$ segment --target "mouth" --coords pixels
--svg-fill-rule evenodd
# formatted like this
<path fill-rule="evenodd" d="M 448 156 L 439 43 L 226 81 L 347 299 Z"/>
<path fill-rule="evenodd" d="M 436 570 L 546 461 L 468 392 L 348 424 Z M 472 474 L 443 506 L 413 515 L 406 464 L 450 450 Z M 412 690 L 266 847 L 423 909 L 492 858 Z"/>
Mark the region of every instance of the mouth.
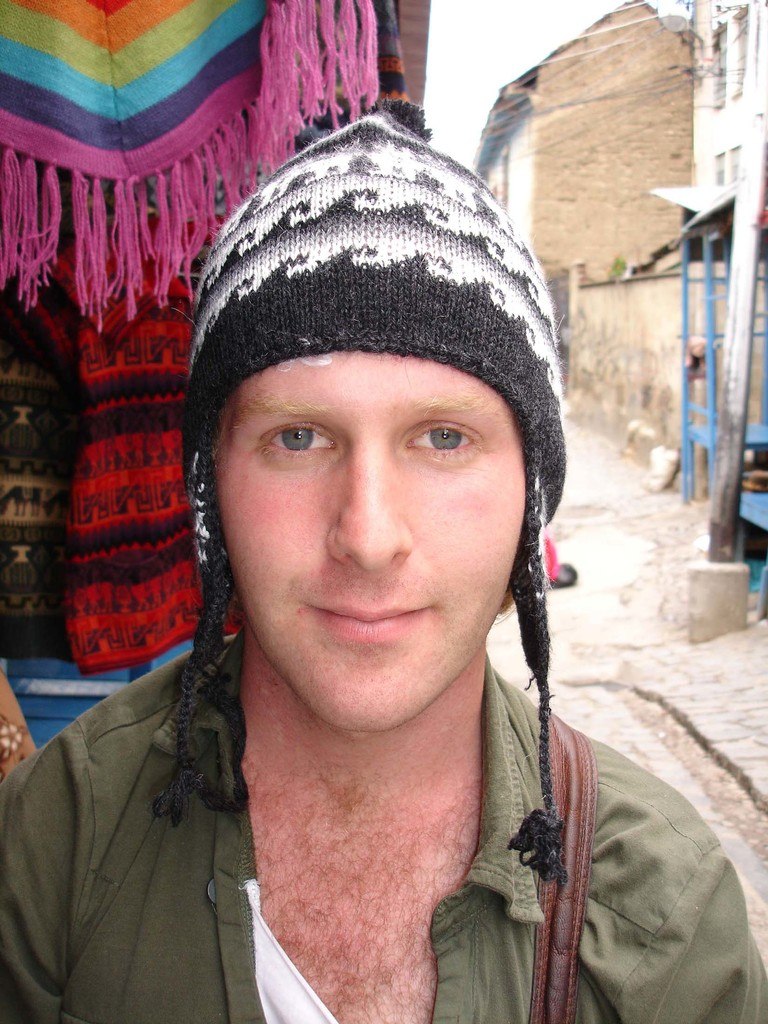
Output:
<path fill-rule="evenodd" d="M 317 609 L 329 614 L 364 622 L 373 623 L 410 614 L 420 609 L 399 608 L 381 609 L 367 609 L 351 607 L 337 607 L 339 608 Z"/>
<path fill-rule="evenodd" d="M 345 608 L 341 609 L 313 608 L 323 628 L 340 641 L 365 644 L 392 643 L 403 638 L 415 627 L 426 612 L 425 608 L 411 609 L 394 608 L 384 609 Z"/>

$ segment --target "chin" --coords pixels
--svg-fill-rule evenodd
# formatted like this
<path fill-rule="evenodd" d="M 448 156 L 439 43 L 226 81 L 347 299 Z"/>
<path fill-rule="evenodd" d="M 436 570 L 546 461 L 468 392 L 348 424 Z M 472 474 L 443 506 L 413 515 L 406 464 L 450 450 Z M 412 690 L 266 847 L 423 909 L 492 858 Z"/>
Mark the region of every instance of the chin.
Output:
<path fill-rule="evenodd" d="M 337 652 L 329 658 L 314 657 L 311 663 L 272 664 L 285 688 L 311 718 L 334 730 L 351 734 L 381 734 L 399 729 L 422 718 L 435 705 L 461 698 L 462 683 L 472 685 L 483 678 L 484 650 L 471 663 L 474 672 L 467 673 L 468 664 L 439 659 L 434 652 L 420 653 L 403 650 L 393 652 L 387 657 L 369 652 L 347 658 L 341 664 Z"/>
<path fill-rule="evenodd" d="M 420 718 L 438 698 L 429 700 L 421 699 L 405 704 L 401 701 L 390 706 L 380 703 L 376 704 L 336 705 L 319 709 L 320 713 L 327 725 L 339 731 L 354 734 L 376 735 L 395 731 Z"/>
<path fill-rule="evenodd" d="M 403 636 L 385 637 L 382 642 L 358 643 L 310 630 L 303 636 L 294 632 L 294 644 L 286 645 L 276 629 L 249 629 L 255 672 L 270 677 L 271 699 L 281 702 L 284 714 L 298 714 L 341 733 L 377 734 L 395 730 L 417 719 L 437 703 L 455 699 L 460 700 L 465 685 L 482 685 L 487 631 L 476 626 L 472 629 L 425 629 L 415 636 L 413 629 Z"/>
<path fill-rule="evenodd" d="M 409 692 L 409 676 L 359 672 L 348 673 L 337 671 L 331 675 L 324 675 L 323 679 L 286 679 L 287 684 L 295 698 L 313 718 L 335 730 L 343 732 L 373 734 L 394 730 L 419 717 L 440 695 L 446 687 L 431 691 Z M 327 688 L 328 679 L 332 680 L 332 689 Z"/>

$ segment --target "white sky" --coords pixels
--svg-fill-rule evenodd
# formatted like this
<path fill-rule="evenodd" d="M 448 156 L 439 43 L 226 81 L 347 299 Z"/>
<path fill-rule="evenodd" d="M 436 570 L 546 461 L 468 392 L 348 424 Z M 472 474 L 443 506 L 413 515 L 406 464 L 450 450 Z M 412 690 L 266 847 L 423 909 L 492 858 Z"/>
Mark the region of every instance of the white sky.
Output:
<path fill-rule="evenodd" d="M 538 63 L 560 45 L 578 35 L 605 14 L 622 5 L 622 0 L 475 0 L 465 5 L 455 0 L 432 0 L 428 50 L 425 107 L 428 127 L 432 128 L 434 145 L 468 166 L 472 165 L 481 133 L 500 89 Z"/>

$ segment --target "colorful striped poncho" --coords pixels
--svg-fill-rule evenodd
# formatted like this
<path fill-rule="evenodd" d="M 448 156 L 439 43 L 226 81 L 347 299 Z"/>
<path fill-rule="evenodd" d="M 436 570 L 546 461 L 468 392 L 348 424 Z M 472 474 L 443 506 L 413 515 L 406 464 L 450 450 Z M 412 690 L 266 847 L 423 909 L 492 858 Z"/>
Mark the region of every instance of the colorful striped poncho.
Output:
<path fill-rule="evenodd" d="M 82 312 L 99 318 L 110 297 L 125 293 L 129 319 L 143 286 L 142 262 L 151 258 L 155 267 L 154 294 L 163 303 L 176 273 L 189 279 L 191 263 L 217 223 L 217 194 L 222 191 L 226 211 L 252 188 L 259 169 L 271 169 L 287 158 L 303 125 L 328 114 L 335 124 L 340 112 L 338 96 L 344 96 L 353 119 L 378 93 L 376 23 L 372 0 L 0 0 L 0 289 L 14 276 L 26 304 L 33 303 L 56 257 L 62 223 L 62 192 L 70 197 L 75 240 L 77 293 Z M 156 213 L 157 227 L 150 229 L 150 212 Z"/>

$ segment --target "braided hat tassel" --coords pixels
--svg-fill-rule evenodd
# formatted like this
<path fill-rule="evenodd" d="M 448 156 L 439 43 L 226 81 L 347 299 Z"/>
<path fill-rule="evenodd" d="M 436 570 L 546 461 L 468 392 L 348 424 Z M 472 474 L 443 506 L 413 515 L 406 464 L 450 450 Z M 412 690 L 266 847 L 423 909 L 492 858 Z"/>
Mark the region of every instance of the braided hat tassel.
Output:
<path fill-rule="evenodd" d="M 538 716 L 540 725 L 539 752 L 540 783 L 544 807 L 535 809 L 525 818 L 509 844 L 509 849 L 518 851 L 522 863 L 537 871 L 544 881 L 556 880 L 563 885 L 567 880 L 567 873 L 562 862 L 562 839 L 563 821 L 554 802 L 549 744 L 550 692 L 548 683 L 550 643 L 546 606 L 547 579 L 543 554 L 543 534 L 546 518 L 539 476 L 532 469 L 529 473 L 528 498 L 524 522 L 522 555 L 512 586 L 525 656 L 538 690 Z"/>

